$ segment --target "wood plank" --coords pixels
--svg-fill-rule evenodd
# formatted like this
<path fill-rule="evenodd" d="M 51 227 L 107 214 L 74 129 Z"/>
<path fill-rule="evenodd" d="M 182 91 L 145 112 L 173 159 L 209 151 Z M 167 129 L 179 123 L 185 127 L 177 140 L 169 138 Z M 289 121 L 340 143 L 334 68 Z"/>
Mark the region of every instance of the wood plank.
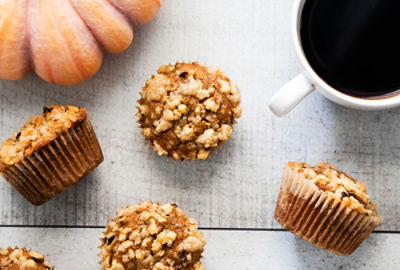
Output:
<path fill-rule="evenodd" d="M 204 231 L 207 242 L 206 250 L 203 261 L 206 269 L 218 270 L 235 269 L 252 269 L 256 270 L 265 269 L 278 269 L 282 270 L 289 269 L 322 269 L 326 270 L 341 269 L 381 269 L 384 264 L 386 269 L 400 269 L 400 259 L 398 252 L 400 245 L 400 234 L 374 234 L 369 238 L 362 245 L 353 255 L 346 257 L 340 257 L 319 249 L 287 232 L 243 231 Z M 78 270 L 101 269 L 97 264 L 98 260 L 96 255 L 99 251 L 96 247 L 100 244 L 98 239 L 101 234 L 102 229 L 22 228 L 0 228 L 0 247 L 11 246 L 28 246 L 36 249 L 43 253 L 56 265 L 56 269 L 74 269 Z"/>
<path fill-rule="evenodd" d="M 358 112 L 332 104 L 317 94 L 312 95 L 292 113 L 282 120 L 275 119 L 267 109 L 266 103 L 276 90 L 299 72 L 291 42 L 289 23 L 292 0 L 219 0 L 167 0 L 156 20 L 137 30 L 134 45 L 125 54 L 107 57 L 101 71 L 92 79 L 76 87 L 64 88 L 44 83 L 33 75 L 21 81 L 15 82 L 0 81 L 0 138 L 5 139 L 25 122 L 29 116 L 40 112 L 43 106 L 53 103 L 66 103 L 87 106 L 105 154 L 105 161 L 98 169 L 75 187 L 43 206 L 35 208 L 27 202 L 4 181 L 0 181 L 0 224 L 15 224 L 102 225 L 122 206 L 150 199 L 163 202 L 175 201 L 204 227 L 280 228 L 273 216 L 283 166 L 288 160 L 314 162 L 323 161 L 334 163 L 347 172 L 365 181 L 385 220 L 380 230 L 400 230 L 400 201 L 398 197 L 400 190 L 398 162 L 400 155 L 400 127 L 396 124 L 400 117 L 399 110 L 380 112 Z M 160 158 L 147 147 L 135 122 L 135 104 L 140 88 L 160 64 L 178 61 L 196 60 L 204 64 L 221 66 L 242 90 L 244 113 L 237 126 L 232 139 L 206 162 L 182 163 Z"/>

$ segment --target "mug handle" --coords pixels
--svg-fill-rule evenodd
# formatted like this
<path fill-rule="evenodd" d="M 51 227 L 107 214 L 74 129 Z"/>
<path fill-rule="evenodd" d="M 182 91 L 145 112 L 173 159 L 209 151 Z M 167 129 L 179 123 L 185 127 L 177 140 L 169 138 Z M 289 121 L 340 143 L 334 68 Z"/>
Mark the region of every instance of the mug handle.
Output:
<path fill-rule="evenodd" d="M 304 73 L 301 73 L 285 85 L 273 96 L 268 105 L 270 109 L 276 116 L 281 117 L 288 113 L 297 105 L 307 96 L 315 90 L 315 87 L 310 80 L 306 77 Z"/>

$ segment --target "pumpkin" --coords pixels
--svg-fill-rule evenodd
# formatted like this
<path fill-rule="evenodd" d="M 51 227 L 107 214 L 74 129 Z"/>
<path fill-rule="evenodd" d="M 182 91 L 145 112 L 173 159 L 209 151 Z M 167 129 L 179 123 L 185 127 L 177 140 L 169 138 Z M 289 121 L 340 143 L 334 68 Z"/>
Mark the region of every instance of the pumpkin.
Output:
<path fill-rule="evenodd" d="M 61 85 L 73 85 L 79 83 L 92 76 L 98 71 L 102 63 L 104 53 L 108 52 L 114 54 L 121 53 L 129 47 L 133 40 L 134 34 L 133 27 L 143 24 L 151 20 L 158 12 L 161 6 L 161 0 L 0 0 L 0 78 L 10 80 L 19 80 L 32 70 L 43 79 L 49 82 Z"/>

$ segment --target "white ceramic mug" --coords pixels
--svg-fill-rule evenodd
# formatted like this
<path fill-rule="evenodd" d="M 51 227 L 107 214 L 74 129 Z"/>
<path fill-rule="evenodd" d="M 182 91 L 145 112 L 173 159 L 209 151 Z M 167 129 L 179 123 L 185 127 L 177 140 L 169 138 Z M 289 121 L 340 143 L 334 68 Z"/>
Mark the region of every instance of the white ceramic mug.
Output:
<path fill-rule="evenodd" d="M 269 104 L 270 110 L 277 116 L 282 116 L 286 114 L 290 111 L 306 97 L 316 89 L 327 98 L 337 103 L 347 107 L 362 110 L 381 110 L 400 106 L 400 95 L 395 95 L 379 99 L 367 99 L 359 98 L 347 95 L 337 90 L 325 82 L 312 68 L 305 55 L 303 50 L 300 36 L 301 18 L 304 5 L 307 0 L 295 0 L 292 16 L 291 30 L 295 48 L 298 59 L 303 72 L 288 83 L 273 96 Z"/>

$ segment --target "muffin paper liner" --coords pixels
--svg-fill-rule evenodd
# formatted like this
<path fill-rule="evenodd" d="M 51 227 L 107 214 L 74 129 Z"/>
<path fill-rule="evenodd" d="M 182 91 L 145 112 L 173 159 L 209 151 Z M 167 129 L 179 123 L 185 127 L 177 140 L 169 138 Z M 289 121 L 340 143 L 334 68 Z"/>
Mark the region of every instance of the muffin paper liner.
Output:
<path fill-rule="evenodd" d="M 46 202 L 76 183 L 100 164 L 104 160 L 103 155 L 95 133 L 89 120 L 86 119 L 68 130 L 67 132 L 61 134 L 53 141 L 30 156 L 25 158 L 21 161 L 7 168 L 2 174 L 8 182 L 28 200 L 35 205 L 40 205 Z"/>
<path fill-rule="evenodd" d="M 279 223 L 289 231 L 319 247 L 333 252 L 338 255 L 350 255 L 368 236 L 383 220 L 380 216 L 369 216 L 360 213 L 342 204 L 340 200 L 330 196 L 304 177 L 302 174 L 294 172 L 289 167 L 285 167 L 280 193 L 278 199 L 275 212 L 275 217 Z"/>

